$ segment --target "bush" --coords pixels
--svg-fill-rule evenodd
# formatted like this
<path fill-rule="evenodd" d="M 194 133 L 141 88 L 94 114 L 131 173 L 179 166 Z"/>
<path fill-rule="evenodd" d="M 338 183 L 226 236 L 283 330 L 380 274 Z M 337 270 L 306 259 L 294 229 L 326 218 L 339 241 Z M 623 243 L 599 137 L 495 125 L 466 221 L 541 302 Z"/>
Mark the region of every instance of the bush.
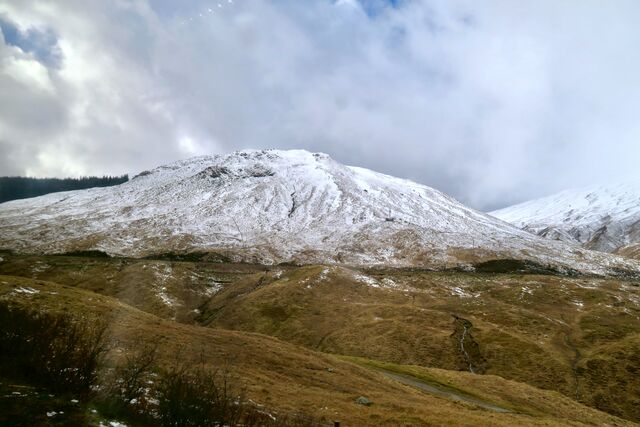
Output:
<path fill-rule="evenodd" d="M 245 398 L 243 390 L 227 371 L 208 367 L 203 363 L 192 367 L 179 357 L 172 368 L 158 368 L 157 346 L 146 346 L 128 355 L 123 362 L 111 369 L 101 369 L 106 349 L 107 322 L 80 320 L 64 314 L 42 313 L 0 302 L 0 376 L 45 389 L 56 394 L 71 394 L 86 401 L 90 399 L 103 415 L 130 421 L 135 425 L 172 427 L 207 426 L 287 426 L 291 427 L 328 425 L 320 421 L 300 414 L 273 415 Z M 21 418 L 13 417 L 12 422 L 17 423 Z M 99 381 L 98 370 L 103 374 Z"/>
<path fill-rule="evenodd" d="M 228 372 L 208 369 L 203 366 L 189 371 L 184 366 L 167 370 L 161 375 L 158 387 L 158 414 L 161 426 L 171 427 L 237 425 L 242 415 L 242 404 L 243 400 L 241 391 L 231 386 Z"/>
<path fill-rule="evenodd" d="M 173 367 L 160 369 L 156 366 L 157 347 L 146 347 L 141 350 L 126 357 L 125 361 L 113 371 L 108 386 L 104 388 L 97 403 L 101 413 L 111 418 L 123 419 L 136 425 L 176 427 L 201 426 L 219 426 L 302 427 L 324 426 L 328 424 L 301 414 L 287 414 L 277 417 L 261 409 L 255 404 L 244 398 L 243 390 L 235 385 L 237 383 L 226 370 L 212 369 L 202 364 L 194 368 L 177 361 Z"/>
<path fill-rule="evenodd" d="M 37 313 L 24 308 L 12 307 L 5 303 L 0 303 L 0 370 L 5 377 L 17 377 L 31 384 L 42 386 L 54 392 L 71 393 L 84 397 L 89 394 L 97 379 L 97 371 L 102 357 L 106 350 L 105 337 L 106 323 L 82 321 L 63 314 Z"/>

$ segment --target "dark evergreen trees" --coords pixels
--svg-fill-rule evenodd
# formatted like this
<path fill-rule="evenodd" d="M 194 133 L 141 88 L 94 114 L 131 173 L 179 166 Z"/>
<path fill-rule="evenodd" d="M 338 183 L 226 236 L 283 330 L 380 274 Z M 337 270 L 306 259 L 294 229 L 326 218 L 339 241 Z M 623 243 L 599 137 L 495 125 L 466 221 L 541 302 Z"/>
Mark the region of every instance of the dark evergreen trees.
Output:
<path fill-rule="evenodd" d="M 106 187 L 120 184 L 128 181 L 128 175 L 120 176 L 87 177 L 73 178 L 39 178 L 17 177 L 0 177 L 0 203 L 12 200 L 34 197 L 55 192 L 84 189 L 95 187 Z"/>

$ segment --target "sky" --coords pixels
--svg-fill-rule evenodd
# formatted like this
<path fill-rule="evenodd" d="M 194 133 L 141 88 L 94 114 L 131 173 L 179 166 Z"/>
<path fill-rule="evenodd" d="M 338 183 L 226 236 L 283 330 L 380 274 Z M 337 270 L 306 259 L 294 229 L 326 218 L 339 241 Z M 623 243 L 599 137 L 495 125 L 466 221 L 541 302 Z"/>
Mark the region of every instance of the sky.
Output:
<path fill-rule="evenodd" d="M 49 0 L 0 0 L 0 175 L 59 176 L 131 174 L 183 158 L 253 148 L 299 148 L 327 153 L 338 161 L 413 180 L 441 190 L 478 209 L 490 210 L 572 187 L 626 180 L 640 174 L 640 25 L 640 1 L 544 0 L 529 2 L 506 0 L 212 0 Z"/>

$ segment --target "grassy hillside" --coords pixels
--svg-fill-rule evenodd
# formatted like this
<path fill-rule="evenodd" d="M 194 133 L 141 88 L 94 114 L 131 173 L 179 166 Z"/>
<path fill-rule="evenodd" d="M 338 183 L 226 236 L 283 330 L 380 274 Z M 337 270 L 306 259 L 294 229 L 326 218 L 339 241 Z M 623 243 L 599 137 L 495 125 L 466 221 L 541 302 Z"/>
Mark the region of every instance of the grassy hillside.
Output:
<path fill-rule="evenodd" d="M 327 423 L 336 418 L 348 426 L 371 425 L 563 425 L 567 423 L 593 425 L 625 425 L 624 421 L 583 406 L 552 392 L 546 392 L 496 377 L 480 377 L 465 373 L 425 370 L 433 381 L 452 386 L 464 393 L 500 403 L 515 413 L 497 413 L 481 409 L 473 405 L 436 397 L 388 379 L 362 361 L 357 364 L 280 341 L 263 335 L 181 324 L 159 318 L 131 307 L 115 299 L 76 288 L 44 281 L 0 275 L 0 302 L 14 306 L 24 306 L 43 312 L 63 312 L 82 317 L 96 316 L 109 319 L 110 364 L 116 363 L 127 353 L 147 343 L 159 342 L 159 363 L 169 364 L 177 355 L 185 361 L 200 359 L 213 366 L 226 365 L 246 387 L 249 398 L 273 414 L 281 414 L 301 411 Z M 354 400 L 363 394 L 374 403 L 370 406 L 357 405 Z M 394 367 L 414 372 L 418 367 Z"/>
<path fill-rule="evenodd" d="M 640 289 L 635 284 L 602 279 L 523 275 L 484 275 L 455 273 L 377 272 L 363 273 L 339 268 L 307 267 L 285 274 L 279 279 L 254 289 L 248 280 L 234 284 L 212 298 L 203 310 L 202 321 L 206 324 L 253 331 L 271 335 L 318 350 L 391 362 L 498 375 L 546 389 L 556 390 L 574 399 L 633 420 L 640 420 L 639 382 L 634 374 L 640 367 L 637 344 L 640 338 Z"/>
<path fill-rule="evenodd" d="M 197 262 L 68 257 L 38 257 L 1 254 L 0 273 L 51 281 L 107 295 L 155 316 L 184 323 L 169 322 L 173 328 L 191 328 L 197 325 L 210 326 L 218 333 L 235 330 L 240 334 L 255 332 L 295 344 L 292 348 L 357 357 L 388 363 L 473 372 L 484 375 L 454 373 L 474 380 L 501 377 L 547 390 L 554 390 L 582 403 L 631 420 L 640 420 L 640 384 L 637 375 L 640 365 L 640 290 L 637 283 L 615 280 L 547 275 L 443 273 L 401 270 L 363 272 L 345 268 L 319 266 L 285 267 Z M 272 400 L 281 402 L 282 395 Z"/>
<path fill-rule="evenodd" d="M 616 254 L 634 259 L 640 260 L 640 243 L 636 243 L 621 248 L 614 252 L 616 253 Z"/>

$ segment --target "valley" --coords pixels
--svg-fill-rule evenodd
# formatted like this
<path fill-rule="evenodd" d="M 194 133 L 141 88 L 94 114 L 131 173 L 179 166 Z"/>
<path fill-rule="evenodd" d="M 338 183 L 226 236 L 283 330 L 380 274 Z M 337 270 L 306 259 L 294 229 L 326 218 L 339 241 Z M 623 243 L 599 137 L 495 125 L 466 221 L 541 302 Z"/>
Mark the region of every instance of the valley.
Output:
<path fill-rule="evenodd" d="M 0 269 L 3 299 L 48 310 L 110 312 L 121 349 L 162 336 L 161 353 L 169 355 L 180 346 L 182 352 L 203 354 L 215 364 L 225 360 L 246 384 L 250 399 L 283 414 L 299 410 L 318 419 L 339 419 L 346 425 L 446 425 L 461 407 L 480 407 L 481 418 L 454 418 L 459 425 L 513 425 L 513 418 L 532 413 L 517 424 L 535 425 L 543 420 L 601 425 L 603 420 L 580 415 L 596 409 L 621 418 L 610 425 L 640 420 L 638 385 L 635 374 L 640 368 L 640 289 L 638 280 L 589 276 L 572 277 L 552 274 L 501 273 L 353 267 L 330 265 L 267 265 L 214 262 L 198 255 L 198 261 L 178 260 L 174 254 L 161 260 L 86 256 L 23 255 L 3 251 Z M 472 403 L 462 403 L 397 382 L 378 370 L 443 385 L 510 411 L 497 413 Z M 361 394 L 376 403 L 370 407 L 359 407 L 353 402 Z M 564 418 L 565 405 L 575 405 L 569 418 Z M 544 406 L 531 393 L 546 397 Z"/>

